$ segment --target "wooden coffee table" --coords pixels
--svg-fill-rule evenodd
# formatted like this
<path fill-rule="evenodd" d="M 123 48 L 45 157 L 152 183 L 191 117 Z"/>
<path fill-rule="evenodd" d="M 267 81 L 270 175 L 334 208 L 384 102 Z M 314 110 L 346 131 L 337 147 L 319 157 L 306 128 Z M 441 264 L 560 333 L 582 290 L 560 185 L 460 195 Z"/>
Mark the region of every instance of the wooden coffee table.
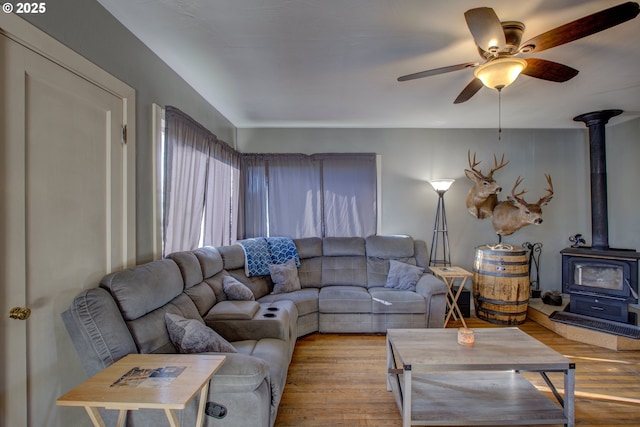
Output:
<path fill-rule="evenodd" d="M 574 426 L 575 363 L 516 328 L 474 328 L 475 344 L 471 348 L 457 344 L 457 329 L 388 329 L 387 334 L 387 390 L 393 392 L 402 415 L 403 427 L 414 425 L 506 425 L 559 424 Z M 534 387 L 520 372 L 539 372 L 553 393 L 559 405 Z M 563 372 L 564 392 L 562 397 L 547 374 L 551 372 Z"/>
<path fill-rule="evenodd" d="M 59 398 L 56 404 L 60 406 L 80 406 L 85 408 L 95 427 L 104 427 L 105 423 L 100 415 L 98 408 L 120 410 L 117 426 L 122 427 L 126 421 L 127 411 L 145 408 L 164 410 L 171 427 L 179 427 L 179 422 L 175 411 L 183 409 L 200 392 L 200 398 L 196 426 L 202 426 L 210 379 L 225 361 L 225 355 L 142 354 L 129 354 Z"/>

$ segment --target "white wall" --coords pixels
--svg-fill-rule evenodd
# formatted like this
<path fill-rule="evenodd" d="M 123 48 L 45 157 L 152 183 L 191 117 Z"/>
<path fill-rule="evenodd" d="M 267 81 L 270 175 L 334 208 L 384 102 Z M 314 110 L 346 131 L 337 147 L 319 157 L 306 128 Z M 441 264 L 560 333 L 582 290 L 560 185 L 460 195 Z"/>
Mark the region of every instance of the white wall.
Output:
<path fill-rule="evenodd" d="M 142 263 L 153 259 L 153 241 L 152 214 L 153 204 L 152 195 L 155 191 L 152 187 L 152 148 L 151 144 L 152 120 L 152 102 L 162 106 L 171 105 L 184 111 L 232 146 L 235 142 L 235 127 L 169 67 L 97 2 L 93 0 L 55 0 L 48 8 L 45 14 L 20 15 L 25 19 L 135 89 L 136 93 L 136 230 L 137 262 Z"/>
<path fill-rule="evenodd" d="M 493 163 L 494 152 L 499 158 L 503 152 L 510 163 L 494 175 L 504 189 L 499 199 L 505 199 L 519 174 L 525 178 L 522 187 L 530 190 L 524 197 L 530 203 L 543 196 L 546 184 L 544 173 L 550 173 L 554 184 L 554 199 L 543 210 L 544 224 L 528 226 L 505 238 L 506 243 L 520 245 L 526 241 L 543 243 L 541 262 L 541 289 L 561 289 L 561 257 L 558 252 L 569 245 L 568 237 L 576 232 L 585 235 L 589 244 L 591 232 L 588 157 L 588 133 L 586 127 L 576 125 L 575 129 L 557 130 L 503 130 L 502 140 L 498 142 L 496 130 L 416 129 L 238 129 L 237 140 L 241 152 L 299 152 L 308 154 L 320 152 L 373 152 L 382 155 L 382 234 L 404 233 L 431 242 L 437 200 L 437 196 L 427 181 L 434 178 L 455 178 L 456 182 L 445 196 L 452 262 L 468 269 L 472 267 L 476 246 L 498 242 L 490 220 L 478 220 L 466 211 L 465 200 L 471 182 L 463 175 L 467 165 L 467 150 L 475 151 L 485 172 Z M 626 188 L 625 193 L 633 193 L 633 186 L 640 182 L 636 164 L 640 157 L 638 140 L 640 120 L 621 125 L 609 134 L 610 186 Z M 637 214 L 640 210 L 640 202 L 614 190 L 609 217 L 612 224 L 610 241 L 613 246 L 640 248 Z M 626 205 L 624 210 L 616 209 L 616 205 Z"/>

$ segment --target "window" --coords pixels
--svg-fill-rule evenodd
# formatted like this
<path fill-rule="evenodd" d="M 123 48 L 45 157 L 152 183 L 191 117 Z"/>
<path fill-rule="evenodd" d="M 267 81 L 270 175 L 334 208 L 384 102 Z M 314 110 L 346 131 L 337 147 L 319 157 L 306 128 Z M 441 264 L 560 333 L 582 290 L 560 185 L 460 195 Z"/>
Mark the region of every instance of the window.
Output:
<path fill-rule="evenodd" d="M 166 128 L 165 139 L 164 243 L 163 253 L 167 254 L 178 251 L 195 249 L 203 245 L 219 246 L 233 243 L 237 239 L 240 157 L 238 153 L 206 129 L 179 110 L 168 106 L 165 113 Z"/>
<path fill-rule="evenodd" d="M 354 236 L 366 236 L 377 233 L 377 171 L 375 154 L 318 154 L 310 156 L 299 154 L 243 154 L 243 172 L 246 184 L 244 201 L 245 209 L 245 237 L 285 235 L 293 237 Z"/>
<path fill-rule="evenodd" d="M 239 236 L 340 237 L 366 236 L 376 234 L 378 223 L 378 170 L 376 154 L 240 154 L 177 108 L 165 107 L 164 154 L 164 175 L 158 174 L 158 179 L 164 183 L 164 191 L 158 197 L 162 203 L 162 254 L 195 249 L 201 246 L 220 246 L 234 243 Z M 161 139 L 162 132 L 158 129 L 156 138 Z"/>

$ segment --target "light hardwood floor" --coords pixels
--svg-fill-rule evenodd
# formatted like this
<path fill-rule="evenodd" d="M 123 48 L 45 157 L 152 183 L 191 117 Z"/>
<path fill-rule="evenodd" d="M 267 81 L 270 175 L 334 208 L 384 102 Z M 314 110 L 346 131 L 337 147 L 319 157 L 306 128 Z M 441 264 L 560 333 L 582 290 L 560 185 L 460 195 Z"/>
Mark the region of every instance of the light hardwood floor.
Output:
<path fill-rule="evenodd" d="M 349 335 L 313 334 L 298 341 L 290 368 L 286 387 L 280 405 L 275 427 L 336 426 L 355 427 L 370 426 L 401 426 L 401 417 L 391 393 L 386 391 L 385 379 L 386 359 L 384 335 Z M 534 322 L 528 320 L 519 328 L 576 362 L 576 425 L 586 426 L 640 425 L 640 351 L 614 351 L 565 339 Z M 552 398 L 548 388 L 539 374 L 524 374 L 540 389 Z M 470 328 L 499 327 L 475 318 L 466 320 Z M 448 327 L 460 327 L 460 322 L 450 322 Z M 561 385 L 562 380 L 552 376 L 554 383 Z"/>

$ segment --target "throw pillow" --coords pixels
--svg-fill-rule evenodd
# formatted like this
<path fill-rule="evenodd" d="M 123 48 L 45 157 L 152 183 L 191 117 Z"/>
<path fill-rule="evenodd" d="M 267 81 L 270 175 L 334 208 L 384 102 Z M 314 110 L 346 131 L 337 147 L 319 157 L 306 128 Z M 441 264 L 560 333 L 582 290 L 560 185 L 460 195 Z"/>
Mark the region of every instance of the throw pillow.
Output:
<path fill-rule="evenodd" d="M 274 282 L 274 288 L 273 293 L 275 294 L 286 293 L 301 289 L 301 286 L 298 275 L 298 271 L 294 258 L 287 260 L 284 264 L 271 264 L 269 267 L 272 281 Z"/>
<path fill-rule="evenodd" d="M 228 300 L 255 300 L 253 293 L 247 286 L 240 282 L 232 276 L 223 276 L 223 289 L 226 296 Z"/>
<path fill-rule="evenodd" d="M 416 284 L 424 271 L 424 269 L 410 264 L 404 263 L 394 260 L 390 260 L 390 266 L 385 287 L 403 290 L 410 290 L 415 291 Z"/>
<path fill-rule="evenodd" d="M 169 313 L 165 313 L 165 320 L 168 333 L 171 341 L 178 351 L 183 354 L 213 352 L 218 352 L 237 353 L 237 350 L 226 340 L 216 332 L 198 320 L 194 319 L 187 319 L 178 315 Z"/>

